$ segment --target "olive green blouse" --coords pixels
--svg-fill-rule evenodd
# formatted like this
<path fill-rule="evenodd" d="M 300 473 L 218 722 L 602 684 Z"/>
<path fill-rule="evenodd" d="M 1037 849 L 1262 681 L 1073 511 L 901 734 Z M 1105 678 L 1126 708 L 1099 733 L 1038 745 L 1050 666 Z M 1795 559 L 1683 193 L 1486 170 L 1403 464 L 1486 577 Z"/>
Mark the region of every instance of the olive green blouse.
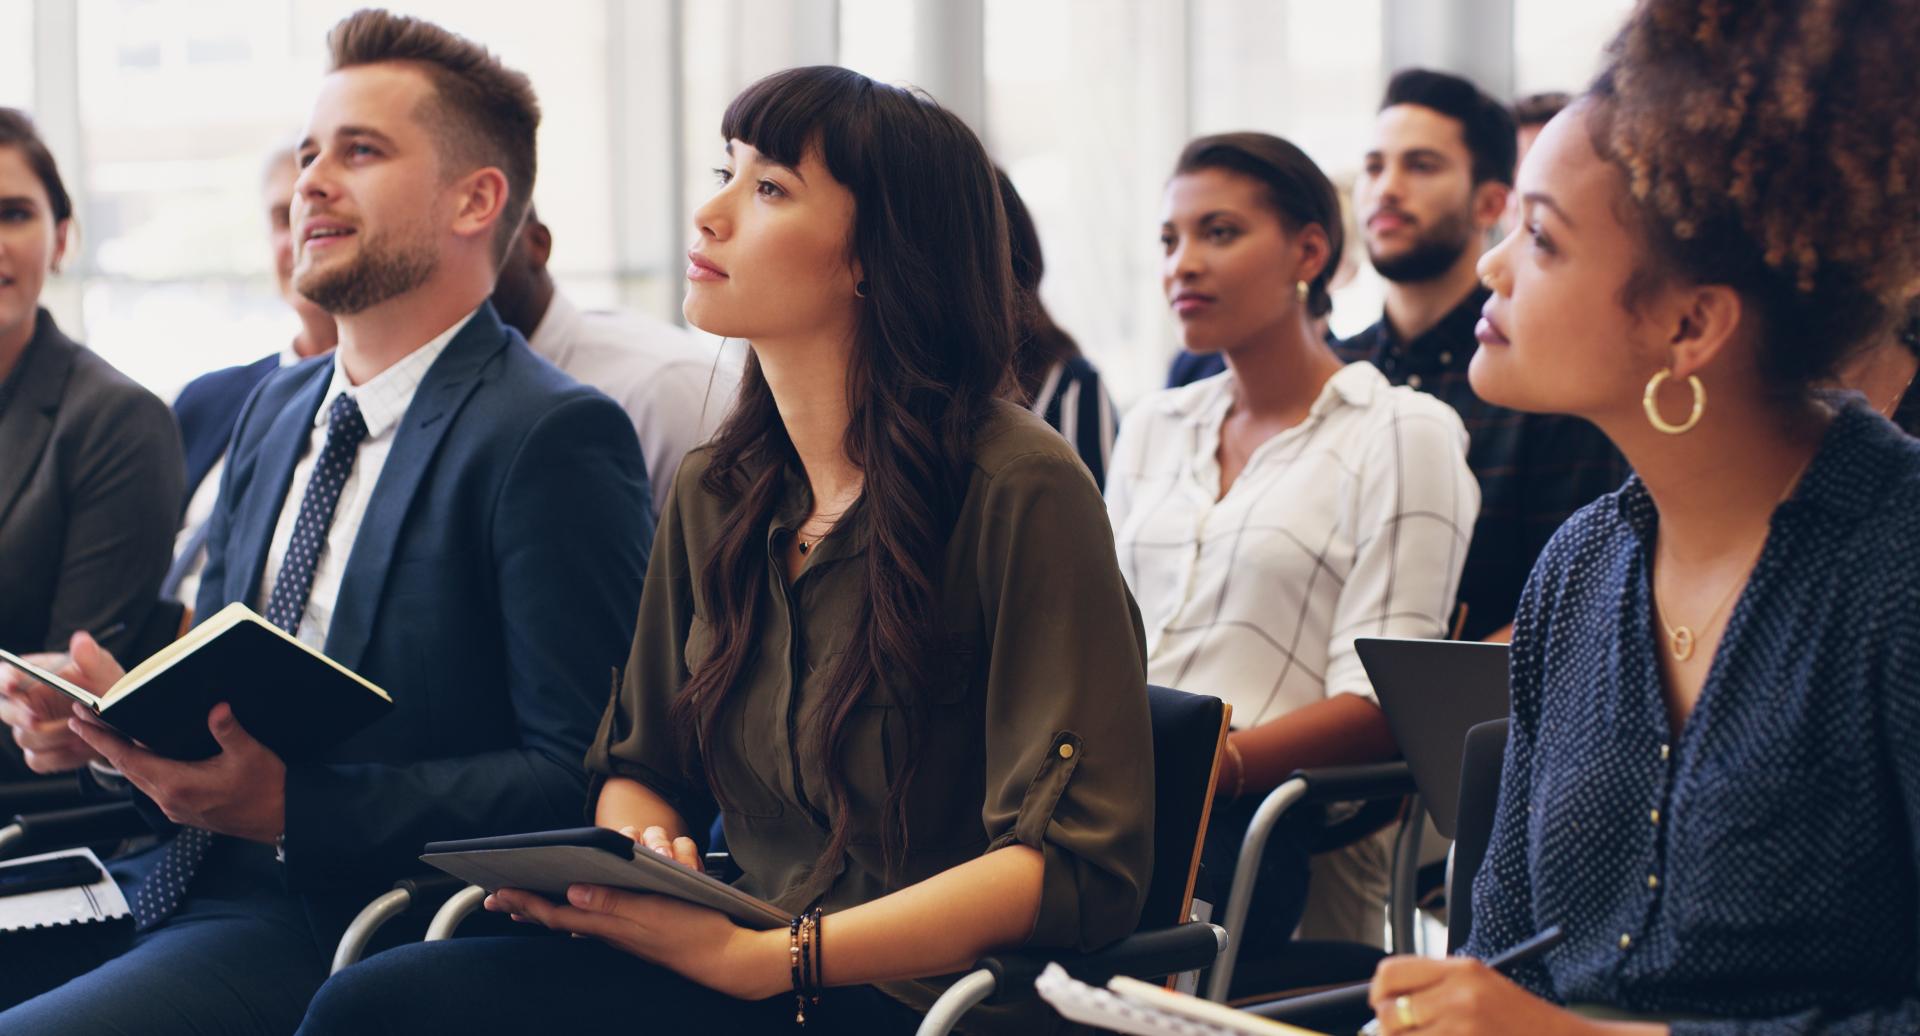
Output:
<path fill-rule="evenodd" d="M 884 675 L 848 721 L 845 759 L 852 841 L 840 864 L 816 875 L 813 865 L 828 843 L 831 806 L 812 716 L 857 613 L 868 529 L 861 504 L 810 552 L 797 578 L 788 582 L 784 560 L 789 538 L 810 511 L 810 490 L 796 466 L 768 527 L 757 645 L 704 753 L 710 757 L 719 795 L 709 793 L 700 760 L 686 757 L 667 716 L 668 705 L 712 646 L 712 614 L 699 577 L 715 543 L 724 505 L 699 484 L 711 459 L 705 447 L 688 455 L 662 508 L 631 656 L 586 762 L 597 787 L 609 775 L 635 779 L 670 802 L 697 835 L 720 810 L 728 848 L 744 872 L 739 887 L 794 913 L 817 901 L 829 912 L 860 904 L 1015 842 L 1044 854 L 1042 903 L 1028 945 L 1085 950 L 1108 944 L 1135 929 L 1151 869 L 1153 774 L 1141 620 L 1119 571 L 1102 497 L 1069 444 L 1040 419 L 1010 404 L 999 404 L 977 437 L 970 482 L 938 573 L 936 605 L 944 641 L 922 698 L 930 709 L 908 798 L 908 848 L 896 882 L 888 882 L 881 847 L 885 795 L 909 736 L 896 685 Z M 887 984 L 886 991 L 919 1007 L 930 1002 L 945 982 Z"/>

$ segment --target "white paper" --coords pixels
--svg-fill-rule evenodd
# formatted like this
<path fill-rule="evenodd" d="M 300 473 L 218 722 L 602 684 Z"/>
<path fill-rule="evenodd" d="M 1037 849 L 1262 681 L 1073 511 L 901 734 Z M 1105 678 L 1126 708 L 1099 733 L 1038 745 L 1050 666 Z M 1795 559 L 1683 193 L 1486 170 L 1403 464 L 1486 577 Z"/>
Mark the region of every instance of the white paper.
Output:
<path fill-rule="evenodd" d="M 11 896 L 0 896 L 0 931 L 16 931 L 36 928 L 93 923 L 130 916 L 130 911 L 121 889 L 102 865 L 103 880 L 92 885 L 63 888 Z M 82 856 L 100 866 L 100 862 L 91 849 L 77 848 L 6 861 L 0 867 L 68 856 Z"/>
<path fill-rule="evenodd" d="M 1048 965 L 1035 981 L 1035 991 L 1066 1019 L 1132 1036 L 1281 1036 L 1287 1034 L 1318 1036 L 1307 1031 L 1189 997 L 1158 991 L 1153 1004 L 1079 982 L 1056 963 Z M 1184 1014 L 1165 1008 L 1179 1004 Z"/>

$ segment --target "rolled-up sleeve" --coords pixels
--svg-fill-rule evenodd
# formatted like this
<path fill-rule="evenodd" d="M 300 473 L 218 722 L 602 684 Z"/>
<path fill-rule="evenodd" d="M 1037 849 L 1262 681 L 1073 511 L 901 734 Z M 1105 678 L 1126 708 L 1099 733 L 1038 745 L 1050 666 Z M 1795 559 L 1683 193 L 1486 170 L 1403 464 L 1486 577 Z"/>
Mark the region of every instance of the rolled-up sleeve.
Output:
<path fill-rule="evenodd" d="M 982 609 L 991 645 L 985 702 L 986 786 L 982 817 L 991 850 L 1025 844 L 1044 856 L 1043 892 L 1030 945 L 1092 950 L 1134 931 L 1150 875 L 1154 785 L 1143 628 L 1115 561 L 1113 539 L 1099 492 L 1081 466 L 1064 456 L 1036 453 L 1015 458 L 994 474 L 985 498 L 977 556 Z"/>
<path fill-rule="evenodd" d="M 649 787 L 677 811 L 695 837 L 702 842 L 716 810 L 701 773 L 701 765 L 677 735 L 667 711 L 689 676 L 685 652 L 695 618 L 693 588 L 681 501 L 686 496 L 688 479 L 697 478 L 706 466 L 691 458 L 681 466 L 660 513 L 630 653 L 623 674 L 609 674 L 612 694 L 585 760 L 591 781 L 587 802 L 590 820 L 602 786 L 609 777 L 626 777 Z"/>

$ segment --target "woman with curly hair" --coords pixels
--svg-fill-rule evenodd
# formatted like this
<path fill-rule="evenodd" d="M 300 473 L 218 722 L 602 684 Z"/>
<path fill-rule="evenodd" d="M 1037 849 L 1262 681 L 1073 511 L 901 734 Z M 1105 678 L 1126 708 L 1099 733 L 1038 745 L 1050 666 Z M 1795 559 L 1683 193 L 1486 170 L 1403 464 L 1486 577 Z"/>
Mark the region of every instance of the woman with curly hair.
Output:
<path fill-rule="evenodd" d="M 1920 446 L 1855 397 L 1838 399 L 1819 390 L 1857 352 L 1884 342 L 1920 285 L 1919 3 L 1914 0 L 1643 0 L 1610 50 L 1610 66 L 1590 94 L 1548 125 L 1518 176 L 1525 226 L 1481 261 L 1492 290 L 1471 371 L 1474 389 L 1500 405 L 1587 417 L 1619 447 L 1638 475 L 1567 522 L 1536 565 L 1519 609 L 1512 652 L 1512 723 L 1491 845 L 1474 887 L 1474 925 L 1463 958 L 1385 961 L 1375 976 L 1372 1003 L 1387 1034 L 1831 1034 L 1920 1032 L 1920 624 Z M 1508 979 L 1479 963 L 1556 924 L 1567 941 Z"/>

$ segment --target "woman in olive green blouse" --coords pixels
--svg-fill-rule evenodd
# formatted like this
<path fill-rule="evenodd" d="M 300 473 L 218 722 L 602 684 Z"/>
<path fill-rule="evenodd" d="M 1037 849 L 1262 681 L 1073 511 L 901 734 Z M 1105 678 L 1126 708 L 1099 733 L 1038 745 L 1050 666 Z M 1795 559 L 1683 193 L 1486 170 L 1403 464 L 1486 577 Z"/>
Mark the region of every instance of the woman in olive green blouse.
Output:
<path fill-rule="evenodd" d="M 718 810 L 745 889 L 797 915 L 817 907 L 822 1000 L 805 1008 L 809 1032 L 908 1032 L 949 976 L 990 951 L 1020 946 L 1094 949 L 1133 930 L 1150 872 L 1152 774 L 1141 623 L 1119 573 L 1100 495 L 1067 442 L 1004 395 L 1013 340 L 1006 236 L 992 168 L 973 133 L 934 102 L 837 67 L 783 71 L 749 88 L 727 111 L 718 191 L 697 213 L 685 313 L 697 327 L 752 344 L 738 406 L 714 441 L 688 456 L 662 510 L 631 658 L 589 756 L 596 819 L 693 868 L 701 865 L 695 842 Z M 508 889 L 489 897 L 488 908 L 592 940 L 467 939 L 392 950 L 342 972 L 317 997 L 303 1032 L 449 1030 L 485 1032 L 621 1023 L 629 1031 L 762 1031 L 796 1024 L 789 931 L 749 932 L 719 914 L 670 899 L 576 886 L 564 906 Z M 971 1031 L 1045 1031 L 1050 1011 L 979 1013 Z M 433 987 L 432 1009 L 405 1007 Z"/>

